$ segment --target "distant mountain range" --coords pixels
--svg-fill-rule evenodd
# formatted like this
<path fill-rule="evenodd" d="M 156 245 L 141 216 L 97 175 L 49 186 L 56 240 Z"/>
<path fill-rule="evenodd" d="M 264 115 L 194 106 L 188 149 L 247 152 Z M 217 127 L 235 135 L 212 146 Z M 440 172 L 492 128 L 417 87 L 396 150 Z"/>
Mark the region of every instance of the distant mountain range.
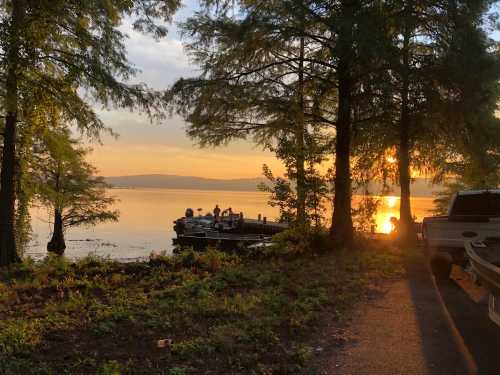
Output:
<path fill-rule="evenodd" d="M 267 181 L 263 178 L 223 179 L 214 179 L 190 176 L 152 174 L 154 175 L 141 175 L 127 176 L 105 177 L 106 182 L 116 188 L 158 188 L 175 189 L 198 190 L 244 191 L 258 191 L 257 186 L 261 183 Z M 417 178 L 412 185 L 412 196 L 430 197 L 433 196 L 433 192 L 440 190 L 440 186 L 430 186 L 427 179 Z M 370 191 L 375 194 L 380 193 L 381 187 L 381 183 L 374 183 L 369 186 Z M 397 186 L 392 186 L 392 193 L 395 195 L 399 194 L 399 190 Z"/>
<path fill-rule="evenodd" d="M 156 174 L 152 175 L 120 176 L 114 177 L 105 177 L 106 182 L 116 188 L 162 188 L 173 189 L 206 190 L 239 191 L 257 191 L 258 184 L 266 180 L 263 178 L 227 179 L 214 179 L 190 176 L 166 175 Z"/>

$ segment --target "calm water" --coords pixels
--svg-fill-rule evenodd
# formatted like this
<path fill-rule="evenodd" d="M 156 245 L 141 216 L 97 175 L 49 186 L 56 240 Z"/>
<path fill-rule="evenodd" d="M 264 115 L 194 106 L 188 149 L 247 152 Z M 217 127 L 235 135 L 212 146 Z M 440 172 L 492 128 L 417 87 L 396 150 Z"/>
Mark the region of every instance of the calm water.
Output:
<path fill-rule="evenodd" d="M 66 234 L 67 245 L 66 256 L 73 258 L 86 256 L 90 253 L 122 259 L 146 257 L 153 251 L 172 251 L 173 221 L 182 215 L 187 207 L 195 209 L 202 208 L 204 212 L 211 211 L 217 202 L 221 208 L 232 207 L 235 212 L 243 211 L 246 217 L 256 217 L 259 213 L 271 219 L 278 217 L 278 210 L 267 205 L 267 194 L 258 192 L 241 192 L 153 189 L 113 189 L 110 193 L 120 200 L 115 207 L 121 211 L 120 221 L 116 223 L 108 223 L 88 228 L 70 228 Z M 46 244 L 50 238 L 49 214 L 45 209 L 35 208 L 32 211 L 34 237 L 27 255 L 39 258 L 45 255 Z M 399 197 L 384 197 L 376 219 L 378 232 L 388 232 L 390 228 L 389 219 L 393 216 L 398 217 Z M 413 212 L 420 221 L 433 207 L 432 198 L 413 198 Z M 355 196 L 354 205 L 359 200 Z"/>

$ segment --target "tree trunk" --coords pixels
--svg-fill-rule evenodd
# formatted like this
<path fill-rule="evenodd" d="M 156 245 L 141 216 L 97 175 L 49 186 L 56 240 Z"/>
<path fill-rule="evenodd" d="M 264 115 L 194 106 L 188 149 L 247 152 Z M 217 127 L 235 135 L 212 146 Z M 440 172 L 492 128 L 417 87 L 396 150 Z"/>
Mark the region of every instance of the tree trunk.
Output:
<path fill-rule="evenodd" d="M 16 157 L 16 135 L 18 104 L 18 77 L 19 59 L 20 39 L 18 33 L 22 26 L 22 21 L 24 14 L 24 5 L 22 0 L 12 2 L 12 8 L 11 21 L 7 51 L 7 73 L 5 91 L 5 104 L 6 116 L 4 134 L 4 143 L 0 176 L 0 266 L 6 266 L 20 260 L 17 252 L 15 234 L 15 179 Z"/>
<path fill-rule="evenodd" d="M 332 238 L 336 246 L 350 246 L 353 238 L 353 228 L 351 212 L 351 188 L 350 165 L 351 120 L 350 89 L 348 84 L 339 78 L 339 103 L 336 138 L 335 178 L 334 183 L 335 187 L 334 204 L 331 232 Z"/>
<path fill-rule="evenodd" d="M 405 30 L 403 49 L 403 55 L 401 103 L 401 112 L 399 128 L 399 146 L 398 151 L 400 195 L 400 219 L 398 229 L 398 238 L 405 244 L 412 244 L 416 239 L 416 232 L 411 212 L 410 191 L 411 180 L 410 171 L 410 127 L 409 104 L 409 50 L 410 34 L 408 30 Z"/>
<path fill-rule="evenodd" d="M 47 249 L 49 252 L 53 252 L 59 255 L 63 255 L 66 248 L 64 236 L 64 232 L 62 216 L 61 211 L 55 208 L 54 215 L 54 228 L 52 237 L 50 241 L 47 245 Z"/>
<path fill-rule="evenodd" d="M 306 220 L 306 203 L 305 170 L 305 146 L 304 142 L 305 130 L 304 105 L 304 40 L 303 36 L 300 40 L 300 51 L 299 74 L 298 101 L 298 115 L 296 121 L 296 166 L 297 198 L 297 227 L 301 230 L 305 230 Z"/>
<path fill-rule="evenodd" d="M 334 181 L 335 189 L 333 215 L 332 219 L 331 236 L 335 247 L 342 246 L 350 247 L 353 239 L 353 228 L 351 208 L 351 182 L 350 159 L 352 108 L 352 80 L 350 70 L 353 62 L 352 39 L 353 26 L 352 23 L 353 13 L 352 4 L 348 5 L 344 5 L 343 24 L 340 30 L 338 45 L 339 45 L 338 52 L 339 59 L 337 71 L 338 77 L 338 109 L 336 129 L 335 164 L 335 179 Z"/>

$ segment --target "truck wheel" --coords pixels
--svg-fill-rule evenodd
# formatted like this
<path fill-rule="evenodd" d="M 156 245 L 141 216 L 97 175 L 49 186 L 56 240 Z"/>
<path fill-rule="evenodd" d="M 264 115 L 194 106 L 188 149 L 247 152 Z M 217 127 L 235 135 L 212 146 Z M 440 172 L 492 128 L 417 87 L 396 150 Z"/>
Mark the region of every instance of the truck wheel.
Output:
<path fill-rule="evenodd" d="M 451 273 L 452 265 L 452 260 L 450 255 L 446 254 L 436 254 L 432 256 L 430 261 L 431 269 L 436 279 L 440 280 L 444 280 L 449 279 Z"/>

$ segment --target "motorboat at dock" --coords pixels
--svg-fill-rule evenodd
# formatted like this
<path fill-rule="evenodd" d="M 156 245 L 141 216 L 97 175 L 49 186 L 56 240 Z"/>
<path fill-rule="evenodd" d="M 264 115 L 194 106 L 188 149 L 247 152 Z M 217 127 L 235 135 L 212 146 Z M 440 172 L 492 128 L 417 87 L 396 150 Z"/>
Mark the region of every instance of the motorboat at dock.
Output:
<path fill-rule="evenodd" d="M 251 219 L 244 218 L 242 214 L 232 214 L 216 217 L 210 214 L 204 215 L 194 216 L 192 209 L 187 209 L 185 216 L 174 221 L 174 230 L 177 236 L 173 240 L 174 245 L 181 247 L 191 247 L 196 250 L 203 250 L 210 246 L 225 250 L 231 250 L 235 249 L 239 246 L 247 246 L 262 243 L 270 243 L 273 235 L 283 231 L 288 228 L 289 224 L 269 221 L 265 218 Z"/>

